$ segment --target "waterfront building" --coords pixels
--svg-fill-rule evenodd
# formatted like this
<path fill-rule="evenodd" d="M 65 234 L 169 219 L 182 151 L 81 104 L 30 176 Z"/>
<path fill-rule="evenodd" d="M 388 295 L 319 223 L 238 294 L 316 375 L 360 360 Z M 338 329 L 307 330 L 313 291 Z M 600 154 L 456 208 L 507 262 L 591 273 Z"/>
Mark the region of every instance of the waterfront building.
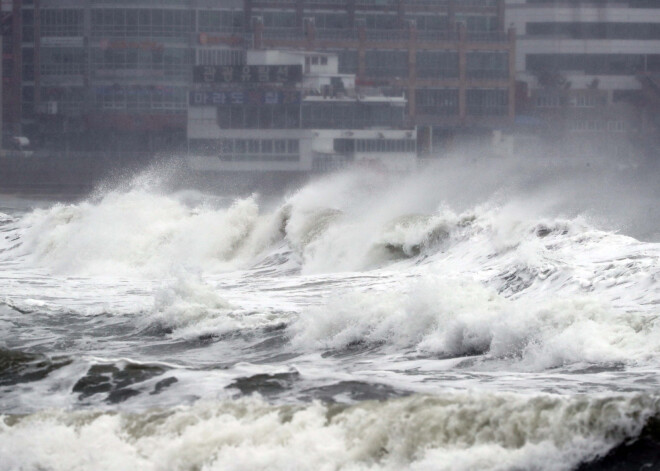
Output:
<path fill-rule="evenodd" d="M 357 87 L 377 87 L 387 94 L 404 93 L 407 99 L 406 119 L 409 124 L 422 127 L 423 141 L 420 146 L 420 153 L 436 154 L 458 135 L 480 131 L 488 135 L 491 129 L 509 126 L 514 117 L 515 77 L 513 56 L 515 48 L 515 35 L 504 27 L 504 0 L 381 0 L 339 0 L 327 2 L 307 1 L 302 2 L 254 0 L 245 3 L 251 19 L 256 48 L 287 48 L 334 53 L 339 57 L 339 73 L 356 74 Z"/>
<path fill-rule="evenodd" d="M 516 61 L 518 84 L 517 103 L 519 115 L 536 118 L 553 133 L 562 133 L 579 140 L 590 141 L 590 145 L 599 140 L 604 147 L 620 145 L 622 153 L 626 151 L 626 139 L 635 140 L 643 134 L 658 134 L 660 121 L 656 115 L 653 96 L 659 89 L 653 86 L 660 72 L 660 2 L 645 0 L 506 0 L 506 22 L 517 30 Z M 596 136 L 610 136 L 614 139 L 592 139 Z"/>
<path fill-rule="evenodd" d="M 12 76 L 4 88 L 14 103 L 5 109 L 5 129 L 31 137 L 36 146 L 65 152 L 82 151 L 150 153 L 186 149 L 190 90 L 194 89 L 193 70 L 195 66 L 245 65 L 247 50 L 291 50 L 318 52 L 320 57 L 337 57 L 338 74 L 355 75 L 356 89 L 377 90 L 379 95 L 405 97 L 404 118 L 407 127 L 424 126 L 425 152 L 431 152 L 431 142 L 440 143 L 446 137 L 476 129 L 487 130 L 511 125 L 514 115 L 514 35 L 505 29 L 504 0 L 336 0 L 330 1 L 214 0 L 11 0 L 11 27 L 3 36 L 11 36 Z"/>
<path fill-rule="evenodd" d="M 189 161 L 192 168 L 199 171 L 248 172 L 260 171 L 295 172 L 326 171 L 353 164 L 391 171 L 407 171 L 415 168 L 417 160 L 416 131 L 406 120 L 406 99 L 402 96 L 383 95 L 376 89 L 356 88 L 354 74 L 339 74 L 337 54 L 302 51 L 252 50 L 247 53 L 247 66 L 197 66 L 194 76 L 196 86 L 190 95 L 190 106 L 188 115 Z"/>

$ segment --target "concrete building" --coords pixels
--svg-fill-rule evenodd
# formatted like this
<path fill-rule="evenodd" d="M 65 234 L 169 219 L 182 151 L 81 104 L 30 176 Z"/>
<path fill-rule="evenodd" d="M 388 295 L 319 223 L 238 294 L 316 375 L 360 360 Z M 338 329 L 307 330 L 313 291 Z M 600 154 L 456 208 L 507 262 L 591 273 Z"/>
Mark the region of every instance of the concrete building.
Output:
<path fill-rule="evenodd" d="M 518 113 L 542 120 L 548 129 L 577 138 L 582 137 L 595 141 L 594 137 L 604 135 L 615 139 L 599 141 L 607 148 L 616 140 L 623 146 L 619 151 L 626 152 L 626 138 L 634 139 L 642 133 L 657 132 L 657 128 L 649 128 L 645 103 L 644 93 L 649 93 L 653 88 L 642 89 L 648 78 L 660 74 L 660 2 L 645 0 L 506 0 L 506 23 L 517 30 L 516 65 L 518 84 L 517 103 Z"/>
<path fill-rule="evenodd" d="M 3 1 L 3 22 L 12 26 L 2 31 L 9 63 L 5 63 L 5 129 L 13 134 L 28 135 L 36 146 L 64 152 L 143 152 L 176 151 L 185 147 L 189 90 L 193 88 L 193 67 L 197 65 L 244 65 L 248 49 L 285 49 L 333 53 L 340 74 L 356 75 L 356 88 L 376 88 L 385 95 L 406 96 L 406 124 L 427 126 L 429 141 L 467 130 L 501 127 L 511 123 L 514 116 L 514 36 L 505 29 L 504 0 L 328 0 L 283 1 L 274 0 L 18 0 Z"/>
<path fill-rule="evenodd" d="M 355 88 L 355 75 L 338 73 L 338 55 L 313 51 L 281 51 L 271 50 L 248 50 L 246 66 L 200 66 L 195 69 L 195 89 L 191 94 L 188 116 L 189 160 L 191 168 L 204 172 L 282 172 L 299 173 L 330 170 L 353 164 L 393 171 L 408 171 L 417 167 L 416 129 L 406 123 L 406 99 L 402 96 L 386 96 L 372 88 L 368 90 Z"/>
<path fill-rule="evenodd" d="M 480 130 L 484 131 L 509 125 L 514 117 L 514 35 L 505 29 L 503 0 L 381 0 L 339 0 L 328 2 L 253 1 L 245 3 L 253 24 L 255 48 L 287 48 L 334 53 L 339 56 L 339 73 L 355 74 L 357 87 L 376 87 L 393 96 L 404 92 L 407 99 L 407 117 L 409 125 L 424 126 L 422 134 L 429 143 L 420 145 L 420 149 L 434 153 L 455 136 Z"/>

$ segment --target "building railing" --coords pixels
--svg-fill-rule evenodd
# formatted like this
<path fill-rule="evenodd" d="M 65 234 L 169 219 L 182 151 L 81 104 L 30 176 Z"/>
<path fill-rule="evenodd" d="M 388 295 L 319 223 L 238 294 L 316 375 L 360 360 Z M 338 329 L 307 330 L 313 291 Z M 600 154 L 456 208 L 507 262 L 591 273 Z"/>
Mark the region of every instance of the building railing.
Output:
<path fill-rule="evenodd" d="M 470 42 L 498 43 L 506 42 L 510 41 L 507 33 L 494 31 L 490 32 L 467 31 L 467 40 Z"/>
<path fill-rule="evenodd" d="M 315 38 L 322 40 L 355 40 L 359 39 L 359 31 L 355 29 L 316 29 L 315 32 Z"/>
<path fill-rule="evenodd" d="M 292 40 L 297 40 L 304 39 L 305 35 L 303 31 L 299 28 L 267 28 L 263 30 L 263 38 L 269 40 L 269 39 Z"/>
<path fill-rule="evenodd" d="M 384 30 L 374 29 L 365 29 L 365 36 L 367 40 L 384 41 L 395 41 L 406 40 L 410 38 L 410 34 L 409 30 L 404 29 L 396 30 L 382 29 Z"/>
<path fill-rule="evenodd" d="M 409 0 L 406 3 L 409 5 L 436 6 L 443 7 L 445 7 L 449 5 L 449 0 Z"/>
<path fill-rule="evenodd" d="M 364 37 L 367 42 L 397 42 L 410 40 L 416 35 L 418 41 L 436 42 L 459 41 L 461 36 L 458 31 L 444 30 L 422 30 L 412 31 L 408 29 L 364 29 Z M 262 38 L 266 40 L 283 40 L 300 41 L 308 39 L 312 36 L 300 28 L 263 28 Z M 336 41 L 347 40 L 358 41 L 361 35 L 359 29 L 316 29 L 313 33 L 314 38 L 318 40 L 332 40 Z M 472 43 L 505 43 L 509 41 L 509 35 L 504 32 L 480 32 L 472 31 L 466 33 L 466 41 Z"/>
<path fill-rule="evenodd" d="M 419 40 L 428 41 L 456 41 L 460 38 L 456 31 L 444 30 L 417 30 L 417 36 Z"/>

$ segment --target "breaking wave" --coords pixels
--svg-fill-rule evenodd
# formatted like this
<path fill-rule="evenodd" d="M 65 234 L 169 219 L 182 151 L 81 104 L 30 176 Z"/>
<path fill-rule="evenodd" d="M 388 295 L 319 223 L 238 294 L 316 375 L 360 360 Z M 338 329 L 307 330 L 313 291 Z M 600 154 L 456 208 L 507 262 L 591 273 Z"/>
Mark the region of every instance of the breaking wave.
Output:
<path fill-rule="evenodd" d="M 0 417 L 0 469 L 51 469 L 82 470 L 92 466 L 100 470 L 130 469 L 213 470 L 297 469 L 384 470 L 404 469 L 463 470 L 570 470 L 582 463 L 603 458 L 614 448 L 639 437 L 658 413 L 660 405 L 657 398 L 645 395 L 587 397 L 527 396 L 510 394 L 476 393 L 449 393 L 436 397 L 420 396 L 382 401 L 368 401 L 351 406 L 316 403 L 297 405 L 269 405 L 257 397 L 225 402 L 199 402 L 192 406 L 138 413 L 120 413 L 45 411 L 30 415 Z"/>
<path fill-rule="evenodd" d="M 531 265 L 552 263 L 542 258 L 545 254 L 578 260 L 581 250 L 610 250 L 627 252 L 644 251 L 649 247 L 625 237 L 595 229 L 584 219 L 541 218 L 524 210 L 514 201 L 502 204 L 493 199 L 476 203 L 457 213 L 443 200 L 429 196 L 430 201 L 400 201 L 387 192 L 387 182 L 365 182 L 354 176 L 345 176 L 336 180 L 311 184 L 283 201 L 276 209 L 270 210 L 254 196 L 223 204 L 202 195 L 196 198 L 174 193 L 164 194 L 151 188 L 138 187 L 125 190 L 113 190 L 77 204 L 58 204 L 46 209 L 37 209 L 15 221 L 5 239 L 13 242 L 3 259 L 20 257 L 26 263 L 58 273 L 108 276 L 137 274 L 160 277 L 176 273 L 182 268 L 193 271 L 218 272 L 253 267 L 267 261 L 295 268 L 305 274 L 374 269 L 407 260 L 417 263 L 439 254 L 448 259 L 461 257 L 467 265 L 503 262 L 509 265 L 504 271 L 515 278 L 525 277 L 524 268 L 534 271 Z M 658 251 L 655 247 L 650 255 L 657 257 Z"/>
<path fill-rule="evenodd" d="M 316 349 L 339 350 L 358 345 L 389 347 L 399 351 L 415 351 L 419 354 L 453 358 L 469 355 L 482 355 L 481 361 L 490 361 L 488 368 L 494 368 L 493 361 L 503 360 L 508 368 L 538 371 L 577 363 L 598 364 L 630 363 L 637 364 L 657 359 L 660 353 L 660 319 L 655 312 L 622 312 L 614 309 L 598 297 L 587 295 L 558 298 L 509 298 L 475 282 L 462 280 L 449 280 L 436 275 L 412 282 L 409 286 L 394 290 L 355 291 L 334 297 L 327 303 L 304 312 L 288 329 L 293 346 L 300 349 Z"/>

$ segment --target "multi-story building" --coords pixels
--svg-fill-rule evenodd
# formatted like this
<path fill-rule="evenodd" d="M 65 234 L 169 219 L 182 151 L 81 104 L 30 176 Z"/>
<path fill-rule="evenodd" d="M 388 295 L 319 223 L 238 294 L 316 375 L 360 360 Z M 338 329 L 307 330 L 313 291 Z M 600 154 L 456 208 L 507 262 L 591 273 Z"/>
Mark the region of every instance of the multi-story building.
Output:
<path fill-rule="evenodd" d="M 189 161 L 192 168 L 200 171 L 247 172 L 261 171 L 300 172 L 335 169 L 348 164 L 356 164 L 394 171 L 406 171 L 415 168 L 417 160 L 415 128 L 407 124 L 404 96 L 386 96 L 374 89 L 356 89 L 354 74 L 339 74 L 337 54 L 302 51 L 253 50 L 248 52 L 246 66 L 199 66 L 195 70 L 196 89 L 191 92 L 188 117 Z"/>
<path fill-rule="evenodd" d="M 339 55 L 339 72 L 357 75 L 357 87 L 377 87 L 395 95 L 404 91 L 408 102 L 407 111 L 408 122 L 415 125 L 424 125 L 433 130 L 434 141 L 467 129 L 500 127 L 511 122 L 514 116 L 515 81 L 513 56 L 515 43 L 514 35 L 504 29 L 504 0 L 368 0 L 302 1 L 252 0 L 246 3 L 246 16 L 252 20 L 255 48 L 288 48 L 328 52 Z"/>
<path fill-rule="evenodd" d="M 0 25 L 2 36 L 2 87 L 0 95 L 2 98 L 2 114 L 1 118 L 3 134 L 11 135 L 19 131 L 12 128 L 12 124 L 20 121 L 18 107 L 20 103 L 18 99 L 18 93 L 20 90 L 20 74 L 18 74 L 15 66 L 17 53 L 20 53 L 20 47 L 16 45 L 14 40 L 16 25 L 14 11 L 14 5 L 11 0 L 2 0 L 0 3 Z M 10 123 L 7 127 L 5 123 Z"/>
<path fill-rule="evenodd" d="M 6 127 L 32 138 L 36 145 L 55 150 L 153 151 L 178 149 L 185 144 L 189 90 L 193 89 L 193 67 L 197 65 L 241 65 L 250 49 L 286 49 L 333 53 L 338 59 L 338 73 L 355 75 L 357 89 L 378 89 L 383 95 L 406 96 L 405 120 L 408 126 L 425 125 L 438 137 L 464 128 L 504 126 L 514 117 L 514 35 L 505 30 L 504 0 L 304 0 L 298 1 L 258 0 L 12 0 L 10 33 L 12 54 L 11 83 L 4 86 L 12 106 L 4 106 Z"/>
<path fill-rule="evenodd" d="M 517 97 L 518 113 L 525 115 L 530 114 L 545 121 L 546 125 L 556 131 L 564 131 L 575 137 L 592 137 L 599 134 L 623 137 L 630 137 L 647 130 L 644 104 L 649 102 L 642 94 L 643 83 L 649 83 L 648 78 L 660 74 L 660 2 L 648 0 L 507 0 L 506 21 L 517 30 L 516 67 L 519 86 Z M 604 139 L 603 144 L 609 146 L 610 142 Z"/>

